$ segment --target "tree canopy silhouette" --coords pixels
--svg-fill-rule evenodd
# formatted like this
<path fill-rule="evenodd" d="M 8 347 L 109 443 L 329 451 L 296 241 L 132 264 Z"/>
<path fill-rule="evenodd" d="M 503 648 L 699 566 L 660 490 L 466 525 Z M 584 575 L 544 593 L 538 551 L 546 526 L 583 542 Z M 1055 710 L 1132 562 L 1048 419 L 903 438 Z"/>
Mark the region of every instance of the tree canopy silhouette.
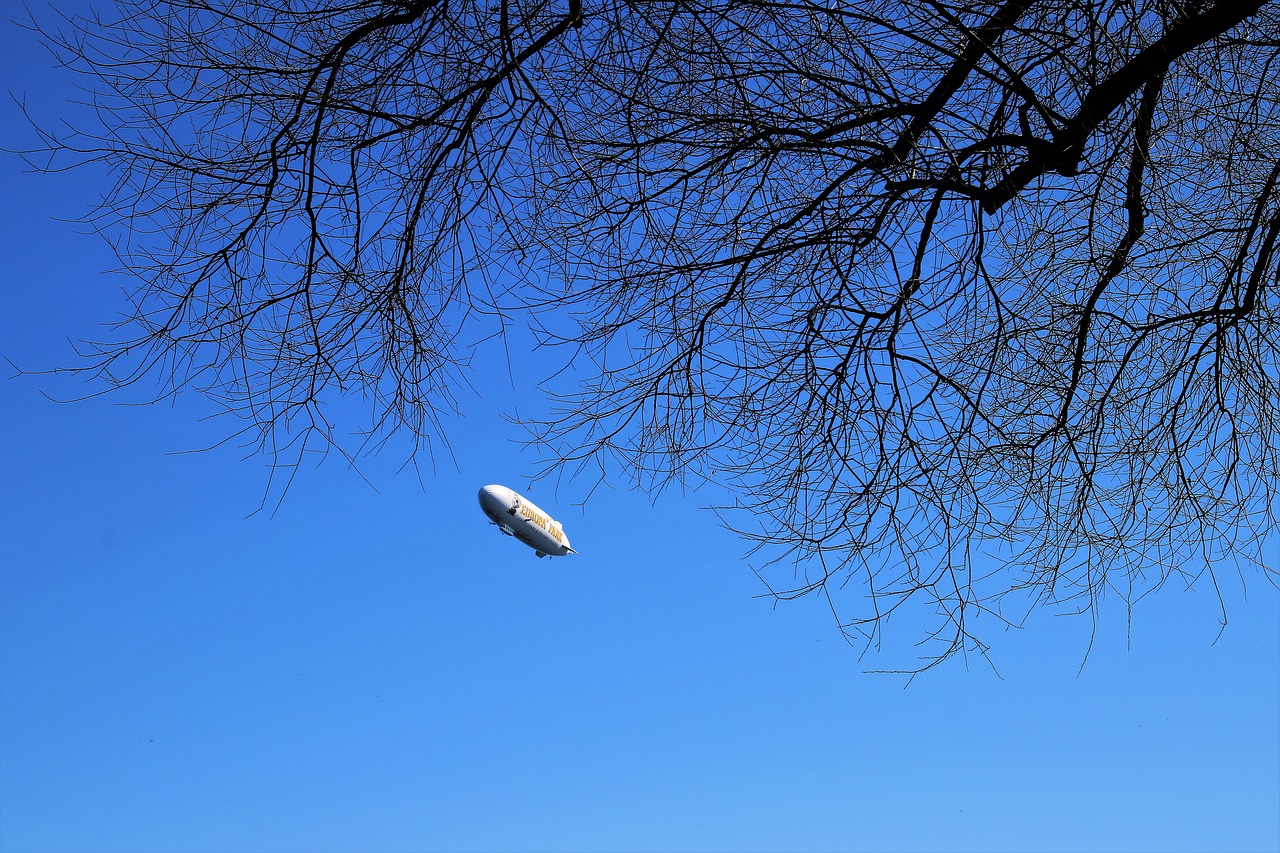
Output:
<path fill-rule="evenodd" d="M 976 625 L 1019 621 L 1039 605 L 1094 613 L 1106 594 L 1133 601 L 1164 585 L 1249 565 L 1274 582 L 1260 548 L 1272 533 L 1280 459 L 1277 286 L 1280 270 L 1280 3 L 1195 0 L 925 0 L 921 2 L 357 0 L 311 4 L 258 0 L 119 0 L 110 16 L 37 23 L 63 62 L 83 73 L 94 120 L 43 137 L 51 164 L 105 162 L 114 181 L 90 220 L 116 246 L 133 302 L 116 338 L 94 344 L 80 368 L 116 387 L 158 381 L 164 394 L 195 388 L 244 419 L 250 440 L 287 470 L 307 447 L 339 443 L 321 404 L 339 394 L 371 400 L 364 450 L 400 434 L 425 442 L 440 434 L 466 372 L 468 345 L 521 316 L 574 364 L 573 380 L 529 429 L 552 465 L 632 472 L 644 488 L 707 478 L 737 495 L 723 517 L 761 548 L 759 572 L 779 598 L 825 594 L 847 635 L 876 645 L 894 613 L 919 609 L 933 619 L 924 664 L 983 646 Z"/>

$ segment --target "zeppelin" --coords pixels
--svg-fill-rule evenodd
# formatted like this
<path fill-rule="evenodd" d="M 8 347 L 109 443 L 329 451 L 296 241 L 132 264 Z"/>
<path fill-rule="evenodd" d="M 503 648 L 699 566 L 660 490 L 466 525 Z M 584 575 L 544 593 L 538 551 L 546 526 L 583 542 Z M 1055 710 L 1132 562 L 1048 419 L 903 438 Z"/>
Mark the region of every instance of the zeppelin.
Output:
<path fill-rule="evenodd" d="M 512 536 L 535 550 L 537 557 L 552 556 L 564 556 L 574 552 L 560 522 L 556 521 L 526 498 L 507 487 L 497 484 L 484 486 L 479 492 L 478 497 L 481 508 L 492 523 L 496 525 L 503 534 Z"/>

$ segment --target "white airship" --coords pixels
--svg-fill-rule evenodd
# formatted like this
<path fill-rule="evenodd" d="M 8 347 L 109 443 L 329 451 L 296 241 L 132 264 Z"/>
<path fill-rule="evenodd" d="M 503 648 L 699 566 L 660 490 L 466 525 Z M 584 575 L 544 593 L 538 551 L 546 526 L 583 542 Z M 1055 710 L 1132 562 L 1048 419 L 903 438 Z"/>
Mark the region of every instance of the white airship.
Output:
<path fill-rule="evenodd" d="M 478 497 L 481 508 L 503 534 L 513 536 L 535 550 L 537 557 L 552 556 L 564 556 L 574 552 L 560 524 L 526 498 L 505 486 L 493 484 L 484 486 L 479 492 Z"/>

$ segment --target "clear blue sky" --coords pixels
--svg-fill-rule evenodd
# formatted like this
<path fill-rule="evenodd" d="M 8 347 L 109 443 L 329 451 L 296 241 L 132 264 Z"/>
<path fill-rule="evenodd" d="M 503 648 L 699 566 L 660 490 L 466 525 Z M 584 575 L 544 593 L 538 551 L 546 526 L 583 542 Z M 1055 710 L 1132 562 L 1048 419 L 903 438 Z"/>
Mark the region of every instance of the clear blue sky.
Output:
<path fill-rule="evenodd" d="M 1135 609 L 1130 640 L 1122 610 L 1107 611 L 1086 667 L 1077 675 L 1090 638 L 1088 619 L 1034 618 L 1023 631 L 991 637 L 1003 680 L 983 664 L 956 661 L 914 682 L 863 672 L 877 663 L 845 646 L 819 600 L 772 608 L 736 540 L 699 507 L 722 496 L 600 491 L 580 510 L 587 483 L 537 484 L 529 494 L 563 522 L 581 556 L 547 561 L 486 525 L 474 493 L 489 481 L 523 488 L 536 466 L 500 413 L 537 397 L 514 391 L 491 353 L 465 419 L 450 424 L 457 465 L 444 458 L 422 488 L 391 453 L 366 465 L 377 492 L 335 460 L 304 473 L 275 517 L 251 516 L 265 483 L 264 463 L 230 449 L 175 456 L 223 437 L 198 399 L 171 407 L 125 408 L 109 399 L 62 405 L 40 395 L 74 393 L 65 382 L 21 379 L 0 382 L 2 508 L 0 526 L 0 851 L 848 850 L 1280 850 L 1280 594 L 1255 575 L 1246 593 L 1229 572 L 1223 590 L 1231 623 L 1219 640 L 1213 589 L 1169 589 Z M 29 370 L 68 363 L 67 337 L 86 338 L 121 309 L 105 246 L 53 217 L 74 217 L 100 190 L 92 173 L 31 177 L 10 156 L 2 157 L 0 355 Z M 38 115 L 57 115 L 70 88 L 24 31 L 5 23 L 0 58 L 6 89 L 25 94 Z M 30 142 L 9 105 L 0 116 L 4 148 Z M 520 364 L 517 378 L 536 379 L 538 364 Z"/>

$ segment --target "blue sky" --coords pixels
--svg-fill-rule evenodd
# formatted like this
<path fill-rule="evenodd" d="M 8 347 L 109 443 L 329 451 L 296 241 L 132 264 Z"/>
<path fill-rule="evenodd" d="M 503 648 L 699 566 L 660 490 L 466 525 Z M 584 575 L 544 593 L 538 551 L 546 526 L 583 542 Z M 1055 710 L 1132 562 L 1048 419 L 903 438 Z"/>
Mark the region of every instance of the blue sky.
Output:
<path fill-rule="evenodd" d="M 1001 678 L 982 662 L 955 661 L 913 682 L 863 671 L 878 664 L 845 645 L 818 599 L 773 608 L 743 557 L 745 547 L 700 507 L 723 496 L 600 490 L 580 509 L 589 482 L 537 483 L 528 494 L 563 522 L 581 556 L 545 561 L 485 524 L 474 493 L 489 481 L 524 489 L 538 459 L 520 448 L 503 412 L 539 405 L 536 390 L 512 388 L 498 352 L 479 359 L 483 396 L 463 401 L 466 417 L 448 424 L 455 452 L 418 481 L 391 451 L 362 466 L 376 490 L 335 459 L 303 473 L 276 515 L 254 514 L 266 482 L 265 462 L 230 448 L 191 454 L 225 435 L 199 399 L 140 409 L 111 398 L 62 405 L 45 398 L 77 393 L 66 380 L 19 378 L 0 383 L 3 495 L 0 538 L 0 851 L 474 850 L 1280 850 L 1280 592 L 1255 575 L 1245 589 L 1229 571 L 1223 589 L 1231 622 L 1219 640 L 1214 590 L 1169 588 L 1134 610 L 1131 637 L 1119 606 L 1106 611 L 1086 666 L 1090 622 L 1039 614 L 1021 631 L 990 637 Z M 87 338 L 122 309 L 106 246 L 66 223 L 97 195 L 99 175 L 32 176 L 2 157 L 0 355 L 31 371 L 70 362 L 69 338 Z M 57 115 L 70 90 L 26 32 L 6 23 L 1 51 L 6 89 L 25 94 L 37 115 Z M 9 105 L 0 121 L 7 149 L 29 142 Z M 518 361 L 516 380 L 537 379 L 539 363 Z M 913 625 L 891 634 L 908 644 Z"/>

